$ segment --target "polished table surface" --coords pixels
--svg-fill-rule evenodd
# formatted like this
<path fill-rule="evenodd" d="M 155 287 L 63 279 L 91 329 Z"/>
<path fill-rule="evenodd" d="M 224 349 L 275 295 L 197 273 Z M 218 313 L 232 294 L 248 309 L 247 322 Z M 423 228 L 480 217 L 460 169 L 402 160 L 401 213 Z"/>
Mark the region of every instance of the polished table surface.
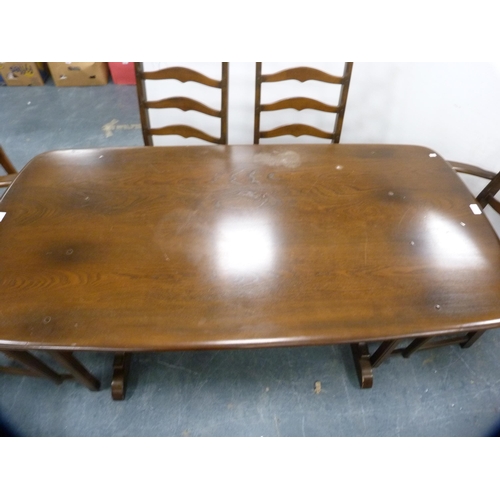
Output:
<path fill-rule="evenodd" d="M 122 351 L 308 345 L 366 341 L 500 327 L 500 243 L 484 214 L 473 214 L 474 199 L 443 158 L 424 147 L 380 145 L 264 145 L 246 146 L 153 147 L 56 151 L 39 155 L 27 165 L 0 202 L 0 212 L 6 212 L 0 224 L 0 347 L 15 349 L 49 348 Z"/>

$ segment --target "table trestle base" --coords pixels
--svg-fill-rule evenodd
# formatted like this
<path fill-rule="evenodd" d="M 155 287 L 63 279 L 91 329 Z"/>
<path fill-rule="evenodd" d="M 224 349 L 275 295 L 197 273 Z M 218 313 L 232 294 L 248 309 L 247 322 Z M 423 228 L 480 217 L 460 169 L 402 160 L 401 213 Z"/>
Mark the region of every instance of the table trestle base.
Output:
<path fill-rule="evenodd" d="M 351 349 L 358 378 L 361 388 L 366 389 L 371 388 L 373 384 L 373 377 L 372 366 L 370 362 L 370 356 L 367 344 L 363 342 L 351 344 Z"/>
<path fill-rule="evenodd" d="M 113 376 L 111 385 L 112 399 L 115 400 L 123 400 L 125 397 L 129 370 L 131 358 L 131 354 L 126 352 L 116 353 L 114 358 L 113 367 Z"/>

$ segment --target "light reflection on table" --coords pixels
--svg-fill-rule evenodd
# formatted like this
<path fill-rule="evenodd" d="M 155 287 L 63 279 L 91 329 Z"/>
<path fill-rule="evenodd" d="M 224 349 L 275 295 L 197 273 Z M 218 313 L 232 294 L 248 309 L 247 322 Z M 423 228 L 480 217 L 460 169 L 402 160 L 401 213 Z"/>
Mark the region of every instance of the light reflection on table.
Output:
<path fill-rule="evenodd" d="M 223 275 L 240 276 L 252 275 L 256 273 L 263 274 L 271 270 L 274 264 L 276 247 L 275 236 L 272 225 L 268 219 L 264 217 L 229 216 L 219 221 L 216 230 L 216 245 L 217 267 Z"/>

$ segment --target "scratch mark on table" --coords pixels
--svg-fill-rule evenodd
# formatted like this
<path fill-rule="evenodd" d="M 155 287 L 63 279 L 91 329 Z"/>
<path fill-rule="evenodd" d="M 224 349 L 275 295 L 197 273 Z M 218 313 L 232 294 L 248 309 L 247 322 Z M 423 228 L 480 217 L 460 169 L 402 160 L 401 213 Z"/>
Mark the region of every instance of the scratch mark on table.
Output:
<path fill-rule="evenodd" d="M 260 184 L 260 182 L 255 178 L 257 170 L 252 170 L 254 171 L 250 172 L 249 177 L 250 178 L 252 183 Z"/>
<path fill-rule="evenodd" d="M 368 235 L 366 229 L 365 230 L 365 236 L 364 253 L 364 263 L 366 266 L 367 262 L 367 249 Z"/>
<path fill-rule="evenodd" d="M 404 218 L 408 212 L 411 208 L 410 206 L 409 209 L 408 207 L 402 216 L 399 222 L 397 228 L 398 226 L 398 229 L 401 224 Z"/>

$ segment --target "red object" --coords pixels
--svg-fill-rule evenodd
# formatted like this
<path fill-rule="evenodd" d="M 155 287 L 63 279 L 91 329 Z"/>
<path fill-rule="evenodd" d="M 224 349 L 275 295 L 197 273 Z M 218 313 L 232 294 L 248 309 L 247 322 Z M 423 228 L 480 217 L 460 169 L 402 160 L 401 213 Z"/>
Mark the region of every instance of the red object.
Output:
<path fill-rule="evenodd" d="M 136 80 L 134 66 L 134 62 L 108 62 L 113 82 L 119 85 L 136 85 Z"/>

